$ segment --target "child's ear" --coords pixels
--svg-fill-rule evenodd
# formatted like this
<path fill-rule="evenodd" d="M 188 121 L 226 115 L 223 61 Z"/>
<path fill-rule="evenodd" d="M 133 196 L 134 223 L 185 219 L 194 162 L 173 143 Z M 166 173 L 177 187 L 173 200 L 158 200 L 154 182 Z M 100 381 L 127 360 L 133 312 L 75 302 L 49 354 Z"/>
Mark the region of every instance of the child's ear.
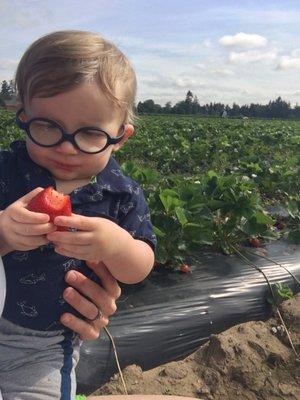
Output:
<path fill-rule="evenodd" d="M 134 129 L 133 125 L 129 124 L 126 124 L 124 127 L 124 134 L 121 141 L 118 143 L 114 145 L 113 151 L 116 151 L 120 149 L 126 142 L 130 137 L 134 135 Z"/>
<path fill-rule="evenodd" d="M 28 118 L 26 114 L 25 115 L 25 111 L 22 107 L 22 111 L 19 115 L 18 118 L 23 122 L 27 122 L 28 120 Z"/>

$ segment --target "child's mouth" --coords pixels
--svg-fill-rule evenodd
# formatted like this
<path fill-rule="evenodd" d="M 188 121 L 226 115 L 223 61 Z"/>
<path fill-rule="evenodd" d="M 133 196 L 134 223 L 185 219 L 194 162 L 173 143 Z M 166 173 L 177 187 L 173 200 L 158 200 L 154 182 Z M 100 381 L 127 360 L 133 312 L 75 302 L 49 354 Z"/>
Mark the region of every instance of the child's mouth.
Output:
<path fill-rule="evenodd" d="M 60 163 L 58 162 L 54 162 L 54 164 L 57 168 L 70 171 L 75 169 L 76 168 L 78 167 L 76 165 L 72 165 Z"/>

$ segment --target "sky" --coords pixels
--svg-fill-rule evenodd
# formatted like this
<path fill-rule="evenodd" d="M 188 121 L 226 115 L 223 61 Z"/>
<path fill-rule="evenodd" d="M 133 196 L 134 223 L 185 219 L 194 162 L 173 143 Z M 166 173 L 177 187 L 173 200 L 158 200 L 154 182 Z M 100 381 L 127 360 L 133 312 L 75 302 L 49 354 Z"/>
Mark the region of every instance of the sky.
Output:
<path fill-rule="evenodd" d="M 257 103 L 265 104 L 279 96 L 293 105 L 300 102 L 300 1 L 254 1 L 246 0 L 242 1 L 160 0 L 0 0 L 0 14 L 1 18 L 0 33 L 0 81 L 13 79 L 18 62 L 29 45 L 41 36 L 54 31 L 67 29 L 86 30 L 98 33 L 107 39 L 114 42 L 129 59 L 136 71 L 138 82 L 137 102 L 152 99 L 157 103 L 163 105 L 171 100 L 172 105 L 184 99 L 188 90 L 198 97 L 200 104 L 215 102 L 244 104 Z"/>

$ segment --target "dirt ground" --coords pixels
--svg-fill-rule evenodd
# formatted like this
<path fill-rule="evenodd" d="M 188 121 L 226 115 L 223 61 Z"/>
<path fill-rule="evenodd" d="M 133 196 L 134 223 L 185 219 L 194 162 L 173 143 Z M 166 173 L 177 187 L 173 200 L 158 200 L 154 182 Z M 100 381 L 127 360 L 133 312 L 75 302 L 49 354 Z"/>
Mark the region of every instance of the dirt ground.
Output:
<path fill-rule="evenodd" d="M 206 400 L 300 400 L 300 293 L 296 297 L 283 303 L 281 309 L 284 320 L 288 328 L 298 355 L 298 359 L 291 348 L 278 318 L 274 316 L 266 322 L 254 321 L 237 325 L 217 335 L 212 335 L 209 341 L 188 357 L 176 362 L 172 362 L 144 372 L 136 365 L 129 366 L 123 370 L 123 374 L 128 394 L 144 394 L 188 396 Z M 115 374 L 109 382 L 92 394 L 94 395 L 124 394 L 123 386 L 119 375 Z"/>

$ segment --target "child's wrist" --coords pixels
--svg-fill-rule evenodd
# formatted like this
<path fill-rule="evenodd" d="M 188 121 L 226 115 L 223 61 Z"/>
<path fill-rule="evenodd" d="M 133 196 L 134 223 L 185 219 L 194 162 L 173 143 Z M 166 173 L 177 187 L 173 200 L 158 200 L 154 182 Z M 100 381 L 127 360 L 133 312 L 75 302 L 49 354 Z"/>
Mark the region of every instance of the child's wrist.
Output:
<path fill-rule="evenodd" d="M 111 242 L 111 246 L 107 246 L 104 256 L 102 252 L 102 261 L 105 263 L 115 262 L 115 260 L 122 258 L 124 251 L 130 247 L 130 241 L 134 240 L 130 234 L 124 229 L 112 222 L 111 229 L 109 235 Z"/>

